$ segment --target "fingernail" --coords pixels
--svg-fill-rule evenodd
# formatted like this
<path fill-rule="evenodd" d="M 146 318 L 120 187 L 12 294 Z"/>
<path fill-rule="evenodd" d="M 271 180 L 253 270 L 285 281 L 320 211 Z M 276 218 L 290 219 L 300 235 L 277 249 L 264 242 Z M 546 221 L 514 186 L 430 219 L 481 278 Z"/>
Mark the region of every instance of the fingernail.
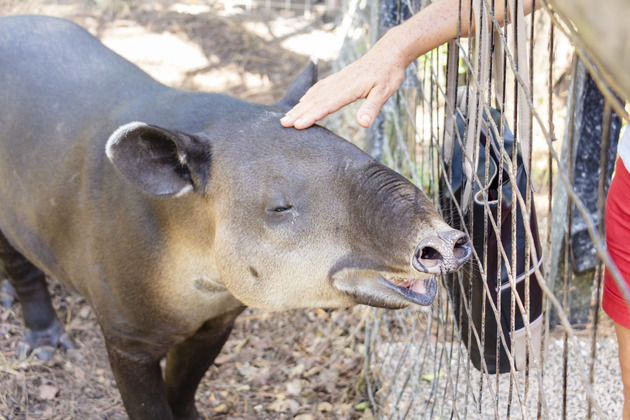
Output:
<path fill-rule="evenodd" d="M 369 125 L 371 121 L 370 117 L 369 116 L 364 114 L 360 116 L 360 123 L 363 125 Z"/>

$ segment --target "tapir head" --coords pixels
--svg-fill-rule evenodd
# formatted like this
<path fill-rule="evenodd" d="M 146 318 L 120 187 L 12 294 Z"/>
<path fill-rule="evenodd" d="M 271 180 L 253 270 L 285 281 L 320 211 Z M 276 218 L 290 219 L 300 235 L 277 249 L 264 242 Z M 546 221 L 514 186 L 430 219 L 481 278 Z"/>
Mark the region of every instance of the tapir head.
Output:
<path fill-rule="evenodd" d="M 112 134 L 107 144 L 107 154 L 122 176 L 138 186 L 138 194 L 163 197 L 173 218 L 194 217 L 187 225 L 208 233 L 194 245 L 210 255 L 207 272 L 246 305 L 263 309 L 278 310 L 302 307 L 341 307 L 359 303 L 388 308 L 402 308 L 412 303 L 429 305 L 437 291 L 436 275 L 454 271 L 470 257 L 471 249 L 466 235 L 447 226 L 425 195 L 405 178 L 376 161 L 356 147 L 318 125 L 306 130 L 283 128 L 279 123 L 282 108 L 290 107 L 314 81 L 312 64 L 298 79 L 279 103 L 272 107 L 243 103 L 229 108 L 221 118 L 212 118 L 200 132 L 190 133 L 138 122 L 126 124 Z"/>

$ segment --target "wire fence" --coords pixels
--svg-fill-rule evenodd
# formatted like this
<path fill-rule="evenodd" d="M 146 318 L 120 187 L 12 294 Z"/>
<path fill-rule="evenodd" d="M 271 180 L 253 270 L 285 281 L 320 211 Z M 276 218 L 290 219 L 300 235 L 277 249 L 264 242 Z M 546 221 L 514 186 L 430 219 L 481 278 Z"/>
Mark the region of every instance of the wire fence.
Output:
<path fill-rule="evenodd" d="M 493 2 L 472 0 L 473 8 L 482 11 L 460 19 L 476 19 L 477 35 L 469 39 L 461 37 L 421 57 L 407 69 L 405 80 L 396 95 L 388 101 L 367 135 L 358 131 L 354 122 L 358 104 L 329 119 L 328 126 L 411 179 L 431 197 L 447 222 L 468 232 L 476 246 L 472 259 L 457 275 L 443 276 L 441 291 L 429 311 L 408 310 L 396 311 L 375 310 L 367 325 L 365 380 L 372 408 L 379 418 L 550 418 L 620 418 L 623 399 L 615 338 L 610 321 L 600 308 L 604 264 L 611 266 L 605 250 L 603 216 L 606 192 L 612 176 L 622 121 L 628 118 L 623 103 L 596 71 L 596 65 L 577 39 L 576 30 L 544 1 L 540 10 L 519 22 L 518 13 L 504 29 L 493 18 L 483 19 L 483 10 L 491 10 Z M 373 2 L 350 0 L 339 28 L 346 42 L 335 65 L 340 68 L 359 58 L 387 30 L 425 7 L 427 2 L 409 0 Z"/>

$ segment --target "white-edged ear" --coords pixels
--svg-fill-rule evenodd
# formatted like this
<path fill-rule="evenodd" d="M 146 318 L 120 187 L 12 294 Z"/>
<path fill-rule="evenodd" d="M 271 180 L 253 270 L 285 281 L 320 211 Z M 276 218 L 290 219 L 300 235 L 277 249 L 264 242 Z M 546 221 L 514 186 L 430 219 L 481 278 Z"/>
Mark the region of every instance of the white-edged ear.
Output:
<path fill-rule="evenodd" d="M 108 158 L 123 176 L 149 194 L 157 196 L 182 196 L 195 189 L 194 179 L 203 179 L 207 177 L 193 175 L 192 171 L 209 166 L 209 153 L 203 153 L 193 150 L 193 154 L 202 162 L 196 162 L 192 170 L 188 160 L 189 148 L 196 145 L 198 150 L 200 145 L 195 143 L 193 136 L 140 122 L 131 122 L 121 126 L 113 132 L 107 141 L 105 151 Z M 210 171 L 202 170 L 204 174 Z M 202 161 L 207 158 L 207 162 Z"/>
<path fill-rule="evenodd" d="M 148 125 L 145 123 L 135 121 L 137 122 L 132 122 L 122 125 L 111 134 L 106 144 L 106 154 L 111 161 L 113 154 L 113 149 L 118 141 L 125 136 L 130 132 L 140 127 L 145 127 Z"/>

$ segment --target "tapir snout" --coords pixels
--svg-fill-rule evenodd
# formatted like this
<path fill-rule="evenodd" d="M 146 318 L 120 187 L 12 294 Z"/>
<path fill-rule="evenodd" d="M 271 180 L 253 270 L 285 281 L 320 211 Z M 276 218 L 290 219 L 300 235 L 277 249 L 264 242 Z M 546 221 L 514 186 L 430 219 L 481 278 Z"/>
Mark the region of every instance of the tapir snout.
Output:
<path fill-rule="evenodd" d="M 464 233 L 451 229 L 423 239 L 411 259 L 411 264 L 415 270 L 421 273 L 440 275 L 456 271 L 470 258 L 472 251 L 468 236 Z M 396 291 L 406 299 L 417 304 L 427 306 L 433 301 L 437 292 L 437 280 L 433 277 L 427 280 L 413 279 L 409 280 L 381 278 L 381 283 Z"/>
<path fill-rule="evenodd" d="M 465 233 L 455 230 L 448 230 L 426 238 L 419 244 L 412 260 L 413 267 L 420 272 L 435 274 L 444 274 L 453 272 L 459 269 L 470 257 L 472 253 L 471 245 L 468 237 Z"/>
<path fill-rule="evenodd" d="M 352 295 L 356 302 L 393 309 L 405 307 L 412 303 L 424 306 L 430 305 L 434 299 L 438 288 L 435 276 L 450 273 L 459 269 L 470 257 L 472 252 L 468 237 L 465 233 L 450 229 L 424 238 L 410 256 L 407 269 L 399 270 L 386 270 L 378 272 L 374 275 L 376 282 L 366 281 L 371 276 L 364 270 L 359 270 L 359 274 L 346 273 L 339 275 L 332 282 L 341 290 Z M 382 290 L 374 290 L 380 286 Z"/>

